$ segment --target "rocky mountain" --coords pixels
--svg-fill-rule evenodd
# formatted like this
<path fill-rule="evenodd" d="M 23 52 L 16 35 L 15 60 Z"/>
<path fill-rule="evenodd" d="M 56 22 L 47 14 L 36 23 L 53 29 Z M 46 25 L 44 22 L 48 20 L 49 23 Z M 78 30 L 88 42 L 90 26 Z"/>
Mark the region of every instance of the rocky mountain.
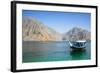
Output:
<path fill-rule="evenodd" d="M 22 25 L 22 36 L 24 41 L 54 41 L 69 40 L 90 40 L 91 38 L 91 33 L 88 31 L 84 29 L 77 27 L 75 27 L 71 29 L 66 33 L 62 34 L 59 33 L 53 29 L 47 26 L 40 21 L 35 18 L 31 17 L 26 17 L 28 16 L 24 17 L 23 16 Z"/>
<path fill-rule="evenodd" d="M 63 37 L 64 40 L 90 40 L 91 38 L 91 33 L 88 31 L 84 29 L 77 27 L 75 27 L 73 28 L 66 33 Z"/>
<path fill-rule="evenodd" d="M 61 40 L 61 35 L 57 32 L 51 28 L 50 28 L 42 23 L 41 21 L 37 20 L 38 19 L 31 17 L 26 17 L 28 16 L 24 17 L 23 16 L 22 25 L 22 36 L 24 41 L 49 41 L 53 40 L 51 41 Z"/>

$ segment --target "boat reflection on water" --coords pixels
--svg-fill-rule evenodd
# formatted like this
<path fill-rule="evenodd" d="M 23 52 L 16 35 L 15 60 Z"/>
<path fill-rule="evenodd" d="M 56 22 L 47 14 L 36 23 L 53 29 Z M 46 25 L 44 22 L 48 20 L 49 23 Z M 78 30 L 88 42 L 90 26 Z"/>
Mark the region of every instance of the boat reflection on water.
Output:
<path fill-rule="evenodd" d="M 80 59 L 81 60 L 85 58 L 85 56 L 87 53 L 86 54 L 86 49 L 84 48 L 78 49 L 80 48 L 70 48 L 71 50 L 70 51 L 70 55 L 72 60 L 79 60 Z"/>

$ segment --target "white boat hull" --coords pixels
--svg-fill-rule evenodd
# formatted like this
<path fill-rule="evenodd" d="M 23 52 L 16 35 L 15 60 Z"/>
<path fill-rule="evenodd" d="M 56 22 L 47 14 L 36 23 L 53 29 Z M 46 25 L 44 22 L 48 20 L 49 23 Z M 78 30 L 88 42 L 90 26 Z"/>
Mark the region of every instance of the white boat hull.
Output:
<path fill-rule="evenodd" d="M 79 49 L 84 48 L 86 47 L 86 41 L 69 41 L 70 47 L 73 48 L 78 48 L 76 49 L 81 48 Z"/>

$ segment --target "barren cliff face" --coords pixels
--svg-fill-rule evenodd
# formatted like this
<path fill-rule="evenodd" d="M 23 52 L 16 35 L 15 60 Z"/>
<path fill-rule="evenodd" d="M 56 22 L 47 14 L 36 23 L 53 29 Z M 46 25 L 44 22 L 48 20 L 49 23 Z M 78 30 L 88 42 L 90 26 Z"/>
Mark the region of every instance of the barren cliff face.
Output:
<path fill-rule="evenodd" d="M 67 32 L 65 36 L 67 36 L 67 39 L 70 40 L 90 40 L 91 38 L 91 33 L 88 31 L 84 29 L 76 27 L 73 28 Z"/>
<path fill-rule="evenodd" d="M 43 23 L 36 19 L 32 17 L 23 17 L 22 26 L 23 40 L 26 41 L 53 41 L 60 40 L 61 39 L 60 34 L 56 32 L 56 31 L 51 28 L 50 28 L 47 26 L 43 24 Z"/>

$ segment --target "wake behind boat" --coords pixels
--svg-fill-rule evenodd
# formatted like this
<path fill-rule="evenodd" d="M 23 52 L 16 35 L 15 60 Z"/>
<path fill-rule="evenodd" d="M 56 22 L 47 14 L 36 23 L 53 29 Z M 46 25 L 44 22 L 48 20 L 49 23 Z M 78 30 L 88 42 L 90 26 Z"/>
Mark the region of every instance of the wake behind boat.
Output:
<path fill-rule="evenodd" d="M 84 49 L 86 46 L 86 40 L 80 40 L 76 41 L 69 41 L 69 44 L 71 48 L 76 49 Z"/>

